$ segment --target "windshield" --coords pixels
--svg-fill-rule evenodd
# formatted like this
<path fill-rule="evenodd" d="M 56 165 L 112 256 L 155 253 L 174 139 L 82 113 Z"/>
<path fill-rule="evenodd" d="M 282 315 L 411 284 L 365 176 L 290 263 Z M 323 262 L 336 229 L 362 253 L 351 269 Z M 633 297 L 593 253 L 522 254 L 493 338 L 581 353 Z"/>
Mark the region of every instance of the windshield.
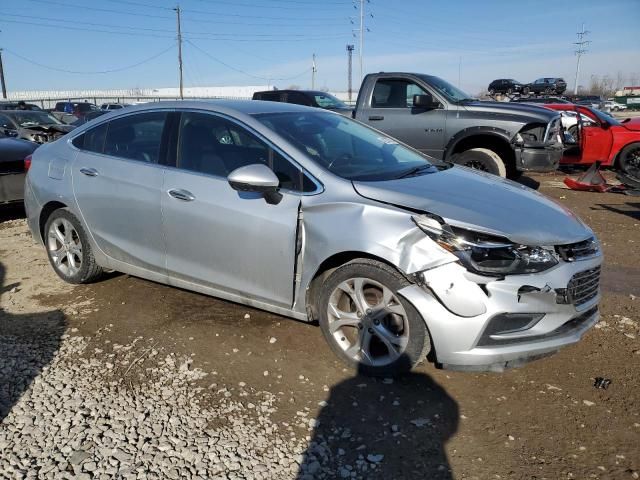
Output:
<path fill-rule="evenodd" d="M 346 109 L 349 108 L 346 104 L 334 96 L 330 94 L 326 93 L 314 93 L 313 95 L 316 102 L 319 107 L 324 108 Z"/>
<path fill-rule="evenodd" d="M 354 180 L 378 181 L 436 172 L 437 170 L 426 157 L 418 152 L 400 144 L 394 139 L 343 116 L 326 112 L 282 112 L 276 113 L 255 114 L 254 117 L 266 126 L 293 144 L 318 165 L 343 178 Z"/>
<path fill-rule="evenodd" d="M 595 115 L 597 117 L 599 121 L 607 123 L 610 125 L 614 125 L 617 126 L 621 125 L 619 121 L 617 119 L 610 115 L 597 109 L 593 108 L 594 109 L 590 109 Z"/>
<path fill-rule="evenodd" d="M 467 101 L 474 101 L 473 97 L 439 77 L 426 75 L 418 75 L 421 78 L 434 88 L 441 94 L 445 96 L 451 103 L 461 103 Z"/>
<path fill-rule="evenodd" d="M 26 127 L 48 125 L 54 124 L 58 125 L 62 123 L 52 115 L 41 111 L 13 111 L 12 115 L 16 122 L 22 127 Z"/>

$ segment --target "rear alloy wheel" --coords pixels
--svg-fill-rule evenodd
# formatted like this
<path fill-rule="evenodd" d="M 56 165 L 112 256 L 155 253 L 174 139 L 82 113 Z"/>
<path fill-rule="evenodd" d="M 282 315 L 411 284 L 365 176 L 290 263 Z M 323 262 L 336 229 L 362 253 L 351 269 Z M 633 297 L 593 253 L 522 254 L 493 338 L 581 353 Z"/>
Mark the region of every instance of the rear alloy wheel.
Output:
<path fill-rule="evenodd" d="M 486 148 L 473 148 L 452 156 L 452 162 L 470 168 L 483 171 L 502 177 L 506 177 L 506 168 L 505 164 L 499 155 L 495 152 Z"/>
<path fill-rule="evenodd" d="M 625 146 L 621 151 L 619 155 L 618 165 L 623 172 L 640 179 L 640 142 L 636 142 Z"/>
<path fill-rule="evenodd" d="M 398 294 L 398 290 L 410 284 L 402 275 L 383 263 L 367 260 L 356 260 L 337 269 L 329 275 L 322 287 L 318 307 L 322 332 L 334 352 L 346 363 L 367 375 L 382 376 L 396 375 L 409 370 L 425 358 L 431 345 L 425 322 L 412 305 Z"/>
<path fill-rule="evenodd" d="M 488 93 L 489 93 L 490 96 L 493 96 L 495 94 L 495 90 L 493 89 L 489 89 Z"/>
<path fill-rule="evenodd" d="M 529 93 L 529 87 L 524 87 L 522 91 L 522 92 L 524 95 L 528 95 Z"/>
<path fill-rule="evenodd" d="M 56 273 L 66 282 L 74 284 L 88 283 L 98 278 L 102 273 L 102 268 L 96 264 L 86 233 L 77 218 L 67 209 L 58 209 L 51 214 L 45 225 L 45 244 L 49 260 Z"/>

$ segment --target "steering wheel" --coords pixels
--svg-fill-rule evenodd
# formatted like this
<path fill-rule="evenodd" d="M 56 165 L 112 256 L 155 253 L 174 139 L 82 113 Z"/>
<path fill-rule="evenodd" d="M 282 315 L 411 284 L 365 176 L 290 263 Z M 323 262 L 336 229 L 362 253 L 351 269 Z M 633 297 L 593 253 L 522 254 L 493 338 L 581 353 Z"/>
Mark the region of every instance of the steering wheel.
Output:
<path fill-rule="evenodd" d="M 327 168 L 330 170 L 334 164 L 339 163 L 341 163 L 349 161 L 353 159 L 353 158 L 352 154 L 345 153 L 336 157 L 328 164 Z"/>

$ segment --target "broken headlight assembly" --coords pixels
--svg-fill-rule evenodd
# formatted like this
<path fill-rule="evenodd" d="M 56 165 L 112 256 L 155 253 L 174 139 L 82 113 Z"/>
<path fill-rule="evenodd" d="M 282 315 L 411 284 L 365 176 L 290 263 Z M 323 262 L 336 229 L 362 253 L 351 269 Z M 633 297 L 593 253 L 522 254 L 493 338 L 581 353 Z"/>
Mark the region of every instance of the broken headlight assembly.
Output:
<path fill-rule="evenodd" d="M 411 217 L 417 226 L 442 247 L 454 254 L 469 271 L 483 275 L 498 276 L 518 274 L 528 274 L 541 272 L 554 266 L 559 262 L 553 252 L 542 247 L 521 245 L 515 244 L 503 239 L 477 232 L 459 229 L 454 230 L 451 226 L 427 215 L 422 215 Z"/>

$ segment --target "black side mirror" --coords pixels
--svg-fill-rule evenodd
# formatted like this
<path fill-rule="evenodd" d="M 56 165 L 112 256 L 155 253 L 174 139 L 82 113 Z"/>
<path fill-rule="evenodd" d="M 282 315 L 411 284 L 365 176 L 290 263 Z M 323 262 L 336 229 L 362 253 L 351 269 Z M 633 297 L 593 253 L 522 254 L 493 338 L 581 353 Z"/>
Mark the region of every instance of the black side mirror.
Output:
<path fill-rule="evenodd" d="M 417 108 L 430 109 L 437 109 L 440 105 L 439 101 L 435 101 L 432 95 L 427 93 L 428 94 L 414 95 L 413 98 L 413 106 Z"/>

